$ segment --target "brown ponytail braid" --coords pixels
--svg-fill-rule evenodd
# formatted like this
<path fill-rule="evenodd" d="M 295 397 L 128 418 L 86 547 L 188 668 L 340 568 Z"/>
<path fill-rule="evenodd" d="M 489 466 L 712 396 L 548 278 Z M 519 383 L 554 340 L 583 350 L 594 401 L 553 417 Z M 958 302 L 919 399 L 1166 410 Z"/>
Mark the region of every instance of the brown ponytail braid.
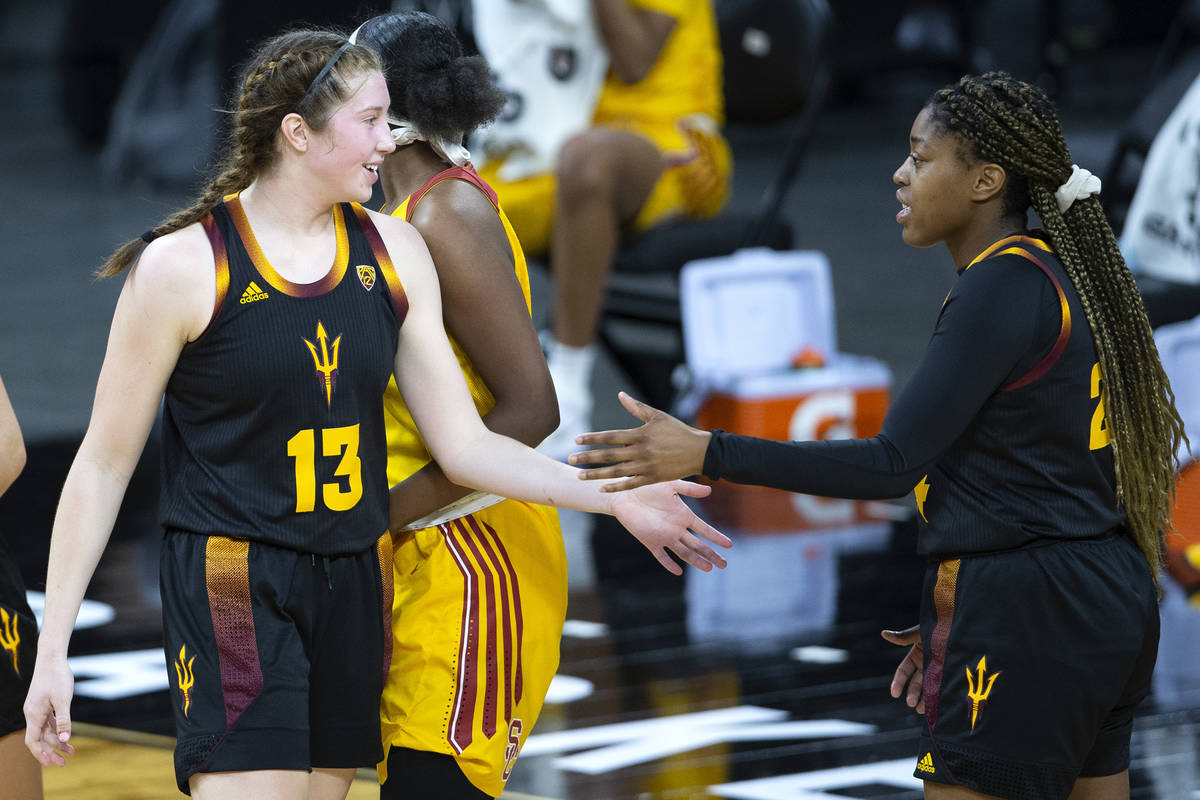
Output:
<path fill-rule="evenodd" d="M 1156 579 L 1162 560 L 1162 536 L 1169 522 L 1179 446 L 1186 438 L 1135 282 L 1125 263 L 1097 197 L 1076 200 L 1065 213 L 1060 212 L 1053 193 L 1071 176 L 1071 161 L 1053 105 L 1042 90 L 999 71 L 978 76 L 965 76 L 956 84 L 936 92 L 928 107 L 937 126 L 958 136 L 970 147 L 976 159 L 1000 164 L 1009 176 L 1004 213 L 1023 216 L 1030 205 L 1039 215 L 1055 251 L 1073 283 L 1093 334 L 1103 378 L 1103 393 L 1116 470 L 1118 500 L 1125 511 L 1130 528 Z"/>
<path fill-rule="evenodd" d="M 345 101 L 348 93 L 344 77 L 382 68 L 378 57 L 370 48 L 354 45 L 346 46 L 345 36 L 329 31 L 302 30 L 282 34 L 265 42 L 243 71 L 227 153 L 217 174 L 190 206 L 171 215 L 141 237 L 122 244 L 96 272 L 99 277 L 115 276 L 125 271 L 136 259 L 148 240 L 174 232 L 203 219 L 224 196 L 243 190 L 273 165 L 278 155 L 277 136 L 282 119 L 289 113 L 299 113 L 314 132 L 323 130 L 333 112 Z M 315 85 L 314 80 L 337 54 L 337 60 L 328 74 Z"/>

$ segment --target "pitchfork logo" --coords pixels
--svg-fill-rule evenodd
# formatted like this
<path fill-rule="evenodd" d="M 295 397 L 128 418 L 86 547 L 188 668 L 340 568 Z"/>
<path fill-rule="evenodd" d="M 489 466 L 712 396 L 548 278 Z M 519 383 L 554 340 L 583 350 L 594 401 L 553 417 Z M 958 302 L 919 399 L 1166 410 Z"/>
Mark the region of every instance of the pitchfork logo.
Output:
<path fill-rule="evenodd" d="M 20 676 L 18 657 L 20 638 L 18 623 L 18 617 L 16 613 L 10 614 L 7 609 L 0 608 L 0 645 L 3 649 L 11 654 L 14 671 Z"/>
<path fill-rule="evenodd" d="M 186 645 L 183 645 L 174 663 L 178 684 L 182 697 L 182 707 L 185 719 L 188 715 L 190 704 L 190 693 L 194 683 L 194 674 L 192 668 L 195 656 L 189 658 L 186 653 Z"/>
<path fill-rule="evenodd" d="M 334 339 L 331 346 L 328 340 L 328 334 L 319 320 L 317 326 L 318 345 L 307 339 L 303 339 L 313 358 L 321 388 L 327 402 L 327 407 L 331 407 L 332 395 L 336 388 L 336 381 L 338 373 L 338 359 L 341 333 Z"/>
<path fill-rule="evenodd" d="M 970 667 L 966 668 L 966 673 L 969 689 L 968 693 L 971 718 L 971 730 L 973 731 L 978 718 L 987 702 L 994 683 L 1001 673 L 997 672 L 988 677 L 987 672 L 986 656 L 982 656 L 976 666 L 977 676 L 973 676 Z M 987 682 L 985 687 L 985 677 Z"/>

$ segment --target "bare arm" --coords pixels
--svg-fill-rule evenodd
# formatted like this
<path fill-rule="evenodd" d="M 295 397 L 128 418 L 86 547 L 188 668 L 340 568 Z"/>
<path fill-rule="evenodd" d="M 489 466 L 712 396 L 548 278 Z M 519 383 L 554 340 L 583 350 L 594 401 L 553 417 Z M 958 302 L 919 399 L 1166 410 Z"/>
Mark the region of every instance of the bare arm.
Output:
<path fill-rule="evenodd" d="M 8 397 L 2 380 L 0 380 L 0 496 L 6 491 L 18 477 L 26 462 L 26 452 L 18 421 Z"/>
<path fill-rule="evenodd" d="M 46 583 L 46 604 L 32 683 L 26 703 L 27 745 L 43 765 L 63 764 L 62 756 L 54 752 L 70 735 L 69 707 L 73 684 L 66 662 L 69 640 L 83 595 L 108 540 L 125 490 L 158 411 L 164 389 L 183 345 L 207 323 L 216 289 L 210 250 L 197 226 L 153 243 L 127 277 L 116 307 L 87 432 L 66 478 L 53 525 Z"/>
<path fill-rule="evenodd" d="M 468 356 L 496 400 L 494 407 L 482 420 L 490 430 L 534 447 L 557 426 L 557 406 L 553 387 L 513 265 L 512 256 L 502 224 L 487 198 L 475 187 L 463 181 L 446 181 L 426 195 L 412 220 L 428 246 L 435 265 L 441 289 L 444 325 Z M 467 495 L 470 491 L 450 481 L 435 460 L 392 489 L 390 516 L 393 531 Z"/>
<path fill-rule="evenodd" d="M 606 494 L 579 478 L 575 469 L 551 459 L 514 440 L 489 431 L 478 416 L 444 332 L 436 273 L 423 242 L 412 227 L 394 218 L 375 218 L 393 259 L 410 300 L 409 313 L 400 331 L 394 376 L 432 454 L 453 482 L 510 498 L 616 516 L 654 555 L 665 568 L 678 574 L 680 569 L 666 553 L 667 548 L 691 565 L 707 571 L 714 564 L 724 566 L 724 560 L 692 531 L 722 546 L 729 546 L 729 540 L 697 517 L 676 495 L 705 496 L 709 488 L 680 481 L 652 486 L 629 493 Z"/>
<path fill-rule="evenodd" d="M 665 14 L 632 7 L 626 0 L 593 0 L 597 24 L 609 54 L 611 71 L 625 84 L 636 84 L 648 75 L 676 24 L 675 18 Z"/>

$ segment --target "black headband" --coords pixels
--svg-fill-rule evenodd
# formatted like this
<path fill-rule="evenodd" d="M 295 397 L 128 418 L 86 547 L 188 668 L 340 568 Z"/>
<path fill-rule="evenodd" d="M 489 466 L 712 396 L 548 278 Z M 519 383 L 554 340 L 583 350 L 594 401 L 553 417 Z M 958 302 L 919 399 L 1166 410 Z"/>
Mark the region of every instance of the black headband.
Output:
<path fill-rule="evenodd" d="M 313 80 L 303 96 L 297 104 L 298 107 L 303 105 L 315 94 L 318 87 L 334 67 L 346 50 L 353 46 L 355 42 L 347 41 L 337 49 Z"/>

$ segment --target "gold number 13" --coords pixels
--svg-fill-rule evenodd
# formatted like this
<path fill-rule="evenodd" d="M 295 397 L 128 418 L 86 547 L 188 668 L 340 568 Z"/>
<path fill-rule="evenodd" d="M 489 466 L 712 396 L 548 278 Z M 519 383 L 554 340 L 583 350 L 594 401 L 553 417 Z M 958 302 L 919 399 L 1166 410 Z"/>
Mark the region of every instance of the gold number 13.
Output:
<path fill-rule="evenodd" d="M 1100 366 L 1098 362 L 1093 366 L 1090 379 L 1091 398 L 1098 400 L 1092 418 L 1090 432 L 1090 450 L 1096 450 L 1110 445 L 1110 434 L 1106 423 L 1104 399 L 1100 391 L 1101 381 Z"/>
<path fill-rule="evenodd" d="M 334 511 L 345 511 L 355 506 L 362 496 L 361 462 L 358 456 L 359 438 L 359 425 L 321 429 L 322 456 L 341 456 L 340 462 L 333 475 L 347 478 L 347 489 L 339 482 L 321 484 L 324 507 Z M 296 498 L 296 513 L 313 512 L 316 506 L 316 432 L 312 429 L 302 429 L 289 440 L 287 446 L 287 455 L 295 460 Z"/>

